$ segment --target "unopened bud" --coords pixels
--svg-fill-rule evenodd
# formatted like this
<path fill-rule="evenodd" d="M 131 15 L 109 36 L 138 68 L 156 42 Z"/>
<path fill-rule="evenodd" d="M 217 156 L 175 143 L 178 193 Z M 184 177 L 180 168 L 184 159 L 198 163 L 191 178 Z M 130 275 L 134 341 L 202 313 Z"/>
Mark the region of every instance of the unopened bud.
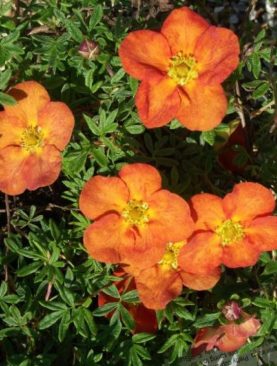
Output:
<path fill-rule="evenodd" d="M 98 56 L 100 52 L 98 44 L 96 42 L 87 40 L 84 40 L 81 44 L 78 51 L 80 55 L 81 55 L 85 58 L 91 60 L 95 60 L 97 56 Z"/>
<path fill-rule="evenodd" d="M 224 306 L 222 312 L 225 316 L 227 320 L 231 321 L 238 320 L 240 317 L 242 309 L 240 307 L 235 301 L 231 301 Z"/>

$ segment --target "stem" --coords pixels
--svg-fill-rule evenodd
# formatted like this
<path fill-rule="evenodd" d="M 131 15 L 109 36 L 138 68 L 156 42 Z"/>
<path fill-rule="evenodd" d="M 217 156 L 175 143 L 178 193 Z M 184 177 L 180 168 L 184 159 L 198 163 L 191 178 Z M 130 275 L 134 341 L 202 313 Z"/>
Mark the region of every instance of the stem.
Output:
<path fill-rule="evenodd" d="M 246 126 L 245 116 L 244 114 L 243 107 L 241 99 L 241 94 L 239 85 L 238 81 L 236 81 L 235 86 L 236 93 L 237 99 L 237 106 L 236 110 L 239 116 L 241 123 L 242 127 L 245 128 Z"/>
<path fill-rule="evenodd" d="M 18 17 L 20 12 L 20 5 L 19 0 L 15 0 L 15 16 Z"/>
<path fill-rule="evenodd" d="M 275 103 L 276 102 L 272 101 L 270 102 L 264 106 L 257 110 L 252 112 L 250 116 L 251 119 L 255 117 L 260 115 L 261 114 L 265 111 L 267 111 L 270 107 L 274 105 Z"/>
<path fill-rule="evenodd" d="M 47 289 L 47 291 L 45 297 L 45 301 L 48 301 L 51 295 L 51 292 L 53 284 L 51 280 L 48 284 Z"/>

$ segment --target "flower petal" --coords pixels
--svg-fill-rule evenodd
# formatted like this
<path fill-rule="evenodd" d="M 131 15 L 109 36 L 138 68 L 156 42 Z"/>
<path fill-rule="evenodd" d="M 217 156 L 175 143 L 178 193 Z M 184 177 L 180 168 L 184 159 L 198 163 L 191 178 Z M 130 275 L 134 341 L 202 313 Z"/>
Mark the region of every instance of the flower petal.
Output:
<path fill-rule="evenodd" d="M 215 270 L 222 262 L 222 248 L 220 244 L 219 238 L 214 234 L 210 232 L 204 232 L 193 235 L 189 242 L 181 249 L 178 260 L 179 265 L 182 270 L 186 272 L 200 274 L 208 274 L 215 271 Z"/>
<path fill-rule="evenodd" d="M 25 177 L 23 173 L 23 167 L 25 162 L 26 156 L 21 147 L 13 146 L 9 146 L 0 150 L 0 190 L 5 193 L 9 195 L 17 195 L 23 193 L 27 187 Z"/>
<path fill-rule="evenodd" d="M 137 304 L 139 305 L 129 305 L 129 312 L 132 314 L 135 321 L 135 325 L 134 334 L 143 332 L 150 333 L 154 333 L 157 331 L 158 327 L 156 315 L 155 311 L 148 309 L 142 304 Z"/>
<path fill-rule="evenodd" d="M 154 265 L 160 261 L 164 253 L 167 242 L 165 240 L 162 234 L 158 231 L 154 230 L 148 223 L 138 228 L 128 228 L 133 233 L 134 239 L 133 243 L 130 245 L 126 245 L 122 246 L 121 251 L 121 262 L 127 264 L 128 266 L 126 269 L 127 272 L 135 275 L 143 269 L 148 268 Z"/>
<path fill-rule="evenodd" d="M 252 221 L 250 226 L 245 229 L 246 234 L 248 238 L 253 244 L 255 247 L 261 251 L 271 251 L 277 249 L 277 216 L 267 216 L 265 217 L 257 218 Z"/>
<path fill-rule="evenodd" d="M 242 319 L 245 320 L 238 324 L 233 322 L 224 326 L 224 329 L 225 333 L 235 337 L 243 337 L 247 338 L 256 334 L 259 329 L 261 325 L 260 321 L 253 316 L 244 312 L 242 312 Z"/>
<path fill-rule="evenodd" d="M 27 127 L 26 122 L 15 117 L 7 115 L 6 112 L 0 112 L 0 149 L 10 145 L 20 145 L 21 140 L 21 136 L 25 128 Z"/>
<path fill-rule="evenodd" d="M 154 83 L 150 83 L 145 81 L 142 82 L 139 87 L 136 95 L 135 100 L 138 111 L 139 116 L 144 125 L 148 128 L 155 128 L 160 127 L 168 123 L 175 117 L 178 110 L 180 106 L 180 98 L 175 82 L 171 79 L 166 77 L 158 80 Z"/>
<path fill-rule="evenodd" d="M 100 216 L 106 213 L 114 211 L 121 212 L 127 202 L 129 198 L 129 194 L 128 189 L 124 183 L 120 178 L 116 177 L 112 177 L 94 176 L 89 181 L 85 183 L 80 195 L 79 204 L 80 209 L 85 216 L 91 219 L 95 219 Z"/>
<path fill-rule="evenodd" d="M 119 173 L 119 177 L 125 182 L 128 188 L 130 193 L 130 200 L 138 200 L 147 201 L 152 194 L 157 191 L 161 188 L 161 177 L 157 169 L 152 166 L 148 164 L 136 163 L 132 164 L 127 164 L 121 169 Z"/>
<path fill-rule="evenodd" d="M 10 89 L 8 93 L 12 96 L 17 100 L 17 104 L 13 106 L 6 106 L 5 110 L 8 115 L 16 117 L 26 122 L 30 125 L 36 125 L 38 118 L 38 111 L 45 107 L 50 100 L 48 93 L 44 87 L 40 84 L 34 81 L 26 81 L 16 85 Z"/>
<path fill-rule="evenodd" d="M 99 220 L 97 220 L 86 229 L 84 235 L 84 244 L 90 256 L 96 260 L 101 262 L 112 263 L 119 263 L 123 262 L 121 253 L 125 245 L 126 246 L 134 246 L 134 237 L 132 232 L 126 230 L 122 220 L 120 216 L 116 214 L 113 213 L 102 216 Z"/>
<path fill-rule="evenodd" d="M 23 169 L 23 173 L 26 180 L 26 185 L 28 190 L 34 190 L 38 188 L 50 185 L 55 182 L 58 177 L 60 173 L 61 167 L 61 156 L 60 151 L 51 145 L 46 145 L 42 150 L 40 154 L 31 154 L 26 160 Z"/>
<path fill-rule="evenodd" d="M 195 49 L 195 56 L 198 62 L 200 81 L 205 85 L 212 85 L 221 83 L 237 68 L 239 61 L 239 54 L 240 50 L 239 45 L 239 41 L 236 35 L 230 30 L 225 28 L 210 26 L 200 37 L 197 42 Z"/>
<path fill-rule="evenodd" d="M 43 109 L 39 111 L 38 118 L 38 125 L 43 129 L 43 133 L 44 139 L 47 144 L 55 145 L 58 150 L 63 150 L 70 140 L 72 132 L 74 125 L 74 117 L 71 111 L 67 106 L 67 105 L 61 102 L 49 102 Z"/>
<path fill-rule="evenodd" d="M 237 350 L 243 346 L 247 341 L 247 337 L 235 337 L 229 334 L 225 334 L 220 338 L 218 340 L 216 346 L 220 351 L 225 352 L 233 352 Z"/>
<path fill-rule="evenodd" d="M 246 267 L 254 265 L 258 260 L 260 252 L 249 240 L 246 236 L 243 240 L 232 245 L 228 245 L 224 246 L 222 259 L 222 263 L 226 266 L 231 268 Z"/>
<path fill-rule="evenodd" d="M 218 339 L 224 334 L 221 326 L 219 327 L 208 327 L 199 329 L 193 342 L 192 347 L 192 355 L 195 356 L 199 354 L 204 351 L 209 351 L 215 347 L 217 346 Z"/>
<path fill-rule="evenodd" d="M 148 81 L 152 78 L 161 75 L 168 68 L 171 52 L 166 38 L 160 33 L 148 30 L 138 30 L 140 31 L 135 31 L 128 34 L 121 44 L 119 50 L 119 55 L 124 68 L 126 72 L 136 79 L 143 80 L 147 79 Z"/>
<path fill-rule="evenodd" d="M 190 201 L 190 205 L 192 210 L 192 215 L 196 222 L 196 226 L 197 230 L 210 230 L 214 231 L 226 218 L 223 208 L 222 202 L 221 198 L 215 195 L 204 193 L 198 194 L 193 196 Z"/>
<path fill-rule="evenodd" d="M 235 185 L 233 191 L 225 196 L 223 200 L 223 206 L 224 210 L 228 217 L 241 222 L 249 221 L 258 216 L 266 215 L 272 213 L 274 209 L 275 205 L 274 197 L 271 191 L 265 187 L 260 184 L 251 182 L 244 182 Z"/>
<path fill-rule="evenodd" d="M 185 54 L 193 54 L 197 40 L 201 35 L 209 26 L 208 22 L 196 13 L 187 7 L 181 7 L 183 8 L 176 9 L 172 11 L 163 24 L 161 32 L 167 39 L 171 48 L 173 55 L 182 50 Z"/>
<path fill-rule="evenodd" d="M 164 309 L 169 302 L 175 298 L 181 293 L 182 289 L 182 282 L 180 277 L 177 271 L 171 270 L 166 270 L 162 269 L 162 266 L 156 265 L 152 267 L 144 270 L 140 272 L 139 276 L 135 279 L 138 292 L 141 300 L 144 305 L 148 308 L 157 310 L 160 309 Z"/>
<path fill-rule="evenodd" d="M 194 229 L 194 224 L 190 212 L 189 206 L 183 198 L 166 190 L 160 190 L 152 195 L 151 199 L 148 201 L 150 209 L 150 219 L 149 226 L 153 232 L 163 240 L 165 244 L 172 242 L 176 242 L 181 241 L 189 237 L 192 233 Z"/>
<path fill-rule="evenodd" d="M 39 154 L 31 154 L 24 152 L 24 150 L 19 147 L 14 146 L 10 146 L 1 150 L 0 155 L 0 189 L 4 192 L 11 195 L 15 195 L 23 193 L 25 189 L 34 190 L 40 187 L 43 187 L 52 184 L 57 178 L 60 172 L 61 162 L 60 152 L 53 146 L 45 146 Z"/>
<path fill-rule="evenodd" d="M 181 106 L 178 111 L 176 116 L 185 127 L 191 130 L 205 131 L 210 130 L 217 126 L 221 122 L 225 115 L 227 110 L 227 100 L 223 88 L 219 85 L 203 86 L 199 81 L 195 81 L 188 84 L 184 89 L 190 100 L 190 103 L 187 102 L 187 97 L 183 95 Z"/>
<path fill-rule="evenodd" d="M 216 285 L 220 278 L 221 272 L 220 268 L 216 268 L 207 274 L 193 274 L 185 271 L 181 271 L 179 272 L 182 279 L 184 285 L 189 288 L 197 291 L 206 290 L 210 289 Z"/>

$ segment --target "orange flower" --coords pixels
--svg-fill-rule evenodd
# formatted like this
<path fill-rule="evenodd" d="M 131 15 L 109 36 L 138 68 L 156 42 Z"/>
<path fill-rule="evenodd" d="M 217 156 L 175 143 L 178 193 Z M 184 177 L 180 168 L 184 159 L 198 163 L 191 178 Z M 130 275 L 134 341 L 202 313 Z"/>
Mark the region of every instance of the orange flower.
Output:
<path fill-rule="evenodd" d="M 235 351 L 243 346 L 247 341 L 249 337 L 255 335 L 261 326 L 260 321 L 254 317 L 242 311 L 241 310 L 239 324 L 234 321 L 229 321 L 226 325 L 222 325 L 218 327 L 211 327 L 203 328 L 198 331 L 193 343 L 192 349 L 192 353 L 194 356 L 197 355 L 203 351 L 209 351 L 215 347 L 216 347 L 223 352 L 231 352 Z"/>
<path fill-rule="evenodd" d="M 156 333 L 158 326 L 155 311 L 148 309 L 142 304 L 132 304 L 123 302 L 123 304 L 131 314 L 133 316 L 135 323 L 135 327 L 133 333 L 147 332 L 148 333 Z M 127 274 L 121 268 L 113 273 L 114 276 L 123 277 L 123 280 L 114 282 L 120 294 L 136 289 L 135 280 Z M 119 301 L 101 291 L 98 295 L 98 306 L 102 306 L 107 303 Z M 113 315 L 113 311 L 106 316 L 109 318 Z"/>
<path fill-rule="evenodd" d="M 74 125 L 74 118 L 72 113 L 68 107 L 63 103 L 59 102 L 51 102 L 48 94 L 44 87 L 34 81 L 27 81 L 14 86 L 9 92 L 17 101 L 17 104 L 13 106 L 6 106 L 4 111 L 0 113 L 0 190 L 7 194 L 14 195 L 21 194 L 27 189 L 32 190 L 52 184 L 58 177 L 61 167 L 61 152 L 69 141 L 71 136 Z"/>
<path fill-rule="evenodd" d="M 161 260 L 153 266 L 137 272 L 134 272 L 136 284 L 140 299 L 147 308 L 154 309 L 164 309 L 169 302 L 181 294 L 182 289 L 184 285 L 189 288 L 196 290 L 204 290 L 212 288 L 218 281 L 220 277 L 220 269 L 216 268 L 211 271 L 211 273 L 203 275 L 199 274 L 193 274 L 186 271 L 186 269 L 179 266 L 179 254 L 182 247 L 185 247 L 185 241 L 181 241 L 174 243 L 169 243 Z"/>
<path fill-rule="evenodd" d="M 232 268 L 243 267 L 254 265 L 257 261 L 261 252 L 277 249 L 277 217 L 271 215 L 275 206 L 275 201 L 273 195 L 270 190 L 257 183 L 245 182 L 236 185 L 231 193 L 227 194 L 223 199 L 211 194 L 199 194 L 192 197 L 191 201 L 192 211 L 195 215 L 196 223 L 196 233 L 192 237 L 180 259 L 182 266 L 193 273 L 209 273 L 211 269 L 222 264 Z"/>
<path fill-rule="evenodd" d="M 239 61 L 239 43 L 235 34 L 227 29 L 210 25 L 201 17 L 187 7 L 183 7 L 172 11 L 165 21 L 160 32 L 145 30 L 131 32 L 123 41 L 118 52 L 125 71 L 135 78 L 142 81 L 136 95 L 136 104 L 140 118 L 146 127 L 151 128 L 163 126 L 174 118 L 178 118 L 181 123 L 190 130 L 198 130 L 203 131 L 212 129 L 220 123 L 226 113 L 227 103 L 224 91 L 220 84 L 226 79 L 237 66 Z"/>
<path fill-rule="evenodd" d="M 193 223 L 187 203 L 179 196 L 161 188 L 161 178 L 157 170 L 149 164 L 126 164 L 119 173 L 119 177 L 109 177 L 95 176 L 86 183 L 80 195 L 80 208 L 84 215 L 96 221 L 86 229 L 84 236 L 84 243 L 90 255 L 97 260 L 110 263 L 122 263 L 129 264 L 137 268 L 146 268 L 158 262 L 163 255 L 166 244 L 171 237 L 173 241 L 178 241 L 192 233 L 193 229 Z"/>

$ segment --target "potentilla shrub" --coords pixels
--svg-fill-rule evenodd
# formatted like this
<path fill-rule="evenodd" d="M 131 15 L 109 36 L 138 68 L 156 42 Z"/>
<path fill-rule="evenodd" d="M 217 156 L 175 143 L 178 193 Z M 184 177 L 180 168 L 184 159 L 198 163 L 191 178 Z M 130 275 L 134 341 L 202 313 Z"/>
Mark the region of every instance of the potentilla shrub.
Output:
<path fill-rule="evenodd" d="M 182 365 L 205 351 L 217 349 L 223 352 L 255 353 L 264 342 L 276 344 L 276 278 L 277 220 L 275 206 L 277 180 L 276 119 L 276 56 L 273 9 L 266 3 L 226 2 L 222 4 L 209 0 L 205 2 L 162 1 L 76 0 L 23 2 L 4 1 L 0 6 L 0 177 L 1 207 L 0 366 L 57 365 Z"/>

